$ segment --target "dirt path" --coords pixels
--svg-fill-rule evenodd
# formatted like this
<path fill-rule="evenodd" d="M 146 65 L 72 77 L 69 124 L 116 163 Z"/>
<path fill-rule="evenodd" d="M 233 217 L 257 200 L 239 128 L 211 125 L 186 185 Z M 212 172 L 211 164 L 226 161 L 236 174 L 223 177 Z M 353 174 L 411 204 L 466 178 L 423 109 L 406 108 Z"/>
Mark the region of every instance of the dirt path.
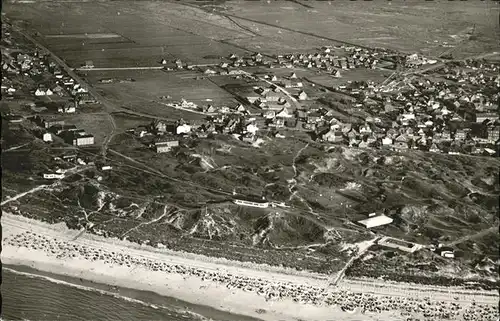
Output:
<path fill-rule="evenodd" d="M 454 241 L 445 244 L 445 246 L 454 246 L 461 243 L 478 238 L 479 238 L 492 232 L 496 232 L 498 233 L 499 228 L 498 226 L 494 226 L 487 229 L 482 230 L 474 234 L 464 236 Z"/>

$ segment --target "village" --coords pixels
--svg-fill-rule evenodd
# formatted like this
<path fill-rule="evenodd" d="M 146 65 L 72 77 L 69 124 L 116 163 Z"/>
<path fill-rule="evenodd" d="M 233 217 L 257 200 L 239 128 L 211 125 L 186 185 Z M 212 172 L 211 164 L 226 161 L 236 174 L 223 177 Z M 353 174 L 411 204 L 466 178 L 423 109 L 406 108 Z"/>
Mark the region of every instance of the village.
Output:
<path fill-rule="evenodd" d="M 246 4 L 223 1 L 221 5 L 167 2 L 117 3 L 117 10 L 106 2 L 68 6 L 57 3 L 13 4 L 2 26 L 1 50 L 2 60 L 1 104 L 4 181 L 2 203 L 9 260 L 30 260 L 29 253 L 39 253 L 40 260 L 78 270 L 81 261 L 81 281 L 101 282 L 88 276 L 103 267 L 102 278 L 131 281 L 141 274 L 145 289 L 164 286 L 160 280 L 178 280 L 180 287 L 167 286 L 177 301 L 185 300 L 174 291 L 216 299 L 215 293 L 234 295 L 236 309 L 227 312 L 274 320 L 272 314 L 281 308 L 295 319 L 308 319 L 315 309 L 374 320 L 391 315 L 397 320 L 492 320 L 497 317 L 498 261 L 496 236 L 498 225 L 498 162 L 500 138 L 500 55 L 493 46 L 485 47 L 484 26 L 461 28 L 445 24 L 426 38 L 409 36 L 401 23 L 379 35 L 374 31 L 392 19 L 389 13 L 414 24 L 422 9 L 405 7 L 413 16 L 389 7 L 368 12 L 334 10 L 324 15 L 330 7 L 293 2 L 279 4 L 269 1 L 266 17 L 255 8 L 242 14 L 233 10 Z M 57 7 L 68 14 L 46 22 L 37 14 Z M 325 24 L 305 28 L 295 20 L 306 16 L 319 18 Z M 238 311 L 239 296 L 256 299 L 248 312 Z M 186 302 L 224 309 L 222 305 L 186 298 Z M 378 22 L 368 27 L 366 14 Z M 141 23 L 141 28 L 131 28 L 132 21 Z"/>
<path fill-rule="evenodd" d="M 261 135 L 285 138 L 288 130 L 307 132 L 313 140 L 327 144 L 336 144 L 365 149 L 390 149 L 395 151 L 420 150 L 424 152 L 496 156 L 500 130 L 497 110 L 498 106 L 500 80 L 498 64 L 470 60 L 446 63 L 431 74 L 417 75 L 411 72 L 416 68 L 437 63 L 437 61 L 414 55 L 404 57 L 385 50 L 371 50 L 343 46 L 323 46 L 320 51 L 307 54 L 287 54 L 270 57 L 257 53 L 245 58 L 232 54 L 216 67 L 194 67 L 176 60 L 174 68 L 168 67 L 164 69 L 197 69 L 206 77 L 213 75 L 232 75 L 236 78 L 247 78 L 257 84 L 234 93 L 240 103 L 234 106 L 197 105 L 187 100 L 166 104 L 171 107 L 200 112 L 207 114 L 205 122 L 190 123 L 182 119 L 170 124 L 161 121 L 129 130 L 141 138 L 152 135 L 157 138 L 147 142 L 157 153 L 166 152 L 179 145 L 180 138 L 189 135 L 202 139 L 211 134 L 226 134 L 248 143 L 255 143 Z M 38 113 L 74 114 L 87 105 L 98 103 L 90 93 L 62 70 L 47 54 L 37 50 L 16 51 L 9 54 L 6 50 L 2 51 L 3 68 L 2 95 L 6 100 L 25 99 L 28 90 L 37 103 L 28 103 L 31 112 L 29 117 L 12 114 L 3 115 L 12 124 L 28 119 L 39 125 L 35 135 L 50 144 L 53 135 L 59 136 L 68 144 L 80 147 L 94 144 L 94 136 L 73 125 L 66 127 L 63 120 L 45 120 Z M 284 76 L 277 76 L 273 70 L 304 68 L 331 75 L 332 81 L 357 68 L 381 68 L 391 70 L 397 65 L 410 71 L 409 76 L 396 69 L 384 82 L 377 84 L 372 81 L 347 81 L 338 86 L 317 85 L 299 77 L 294 70 Z M 8 45 L 10 30 L 3 30 L 6 37 L 2 41 Z M 94 67 L 92 62 L 86 61 L 84 66 L 90 69 Z M 253 74 L 243 69 L 259 67 Z M 170 64 L 163 58 L 162 64 Z M 322 87 L 319 96 L 318 87 Z"/>

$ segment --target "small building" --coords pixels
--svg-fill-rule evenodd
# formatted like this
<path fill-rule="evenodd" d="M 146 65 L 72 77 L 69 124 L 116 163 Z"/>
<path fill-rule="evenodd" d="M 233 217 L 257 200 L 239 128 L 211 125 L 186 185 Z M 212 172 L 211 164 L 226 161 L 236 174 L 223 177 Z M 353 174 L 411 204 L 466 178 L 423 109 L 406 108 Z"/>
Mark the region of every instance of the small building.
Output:
<path fill-rule="evenodd" d="M 377 216 L 373 216 L 363 220 L 358 221 L 359 224 L 364 225 L 367 229 L 371 228 L 385 225 L 389 224 L 393 222 L 393 219 L 387 216 L 383 215 L 379 215 Z"/>
<path fill-rule="evenodd" d="M 344 139 L 341 131 L 333 130 L 332 129 L 322 135 L 322 139 L 329 142 L 336 143 L 342 142 Z"/>
<path fill-rule="evenodd" d="M 83 68 L 91 69 L 94 68 L 94 64 L 92 60 L 87 60 L 83 66 Z"/>
<path fill-rule="evenodd" d="M 54 126 L 63 126 L 65 125 L 65 121 L 63 120 L 43 120 L 43 125 L 46 129 L 50 128 Z"/>
<path fill-rule="evenodd" d="M 90 93 L 86 92 L 78 92 L 75 96 L 75 101 L 79 104 L 96 103 L 96 101 L 95 99 Z"/>
<path fill-rule="evenodd" d="M 306 100 L 308 98 L 307 94 L 303 91 L 301 91 L 298 96 L 299 100 Z"/>
<path fill-rule="evenodd" d="M 499 140 L 500 138 L 500 127 L 496 126 L 498 127 L 489 128 L 487 131 L 488 139 L 488 141 L 493 142 L 495 142 Z"/>
<path fill-rule="evenodd" d="M 154 143 L 154 146 L 157 153 L 161 153 L 170 152 L 174 147 L 178 147 L 179 145 L 179 141 L 172 138 L 168 138 L 160 140 L 159 140 Z"/>
<path fill-rule="evenodd" d="M 48 174 L 43 174 L 43 178 L 46 179 L 62 179 L 64 178 L 64 174 L 50 173 Z"/>
<path fill-rule="evenodd" d="M 43 134 L 42 137 L 43 141 L 46 142 L 52 142 L 52 137 L 51 133 L 47 133 L 47 132 Z"/>
<path fill-rule="evenodd" d="M 75 146 L 86 146 L 93 145 L 94 143 L 94 136 L 85 132 L 86 131 L 75 131 L 71 134 L 73 135 L 72 144 Z"/>
<path fill-rule="evenodd" d="M 163 133 L 167 131 L 167 127 L 166 123 L 160 120 L 155 120 L 152 124 L 152 126 L 153 130 L 157 133 Z"/>
<path fill-rule="evenodd" d="M 239 199 L 234 199 L 233 202 L 238 205 L 245 206 L 256 207 L 261 208 L 265 208 L 269 207 L 269 202 L 265 201 L 251 201 Z"/>
<path fill-rule="evenodd" d="M 191 132 L 191 126 L 186 124 L 181 124 L 183 125 L 178 125 L 176 128 L 176 133 L 177 135 L 186 134 Z"/>
<path fill-rule="evenodd" d="M 453 248 L 448 246 L 439 246 L 435 251 L 435 252 L 443 257 L 448 258 L 454 258 L 455 256 L 455 252 Z"/>

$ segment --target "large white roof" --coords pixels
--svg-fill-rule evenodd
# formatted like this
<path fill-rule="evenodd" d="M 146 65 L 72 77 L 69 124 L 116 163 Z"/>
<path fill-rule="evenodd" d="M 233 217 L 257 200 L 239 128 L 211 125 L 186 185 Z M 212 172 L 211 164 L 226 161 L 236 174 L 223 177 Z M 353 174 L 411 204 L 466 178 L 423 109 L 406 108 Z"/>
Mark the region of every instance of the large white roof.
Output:
<path fill-rule="evenodd" d="M 357 222 L 363 225 L 364 225 L 368 228 L 384 225 L 389 224 L 393 222 L 393 219 L 387 216 L 383 215 L 377 215 L 379 216 L 374 216 Z"/>

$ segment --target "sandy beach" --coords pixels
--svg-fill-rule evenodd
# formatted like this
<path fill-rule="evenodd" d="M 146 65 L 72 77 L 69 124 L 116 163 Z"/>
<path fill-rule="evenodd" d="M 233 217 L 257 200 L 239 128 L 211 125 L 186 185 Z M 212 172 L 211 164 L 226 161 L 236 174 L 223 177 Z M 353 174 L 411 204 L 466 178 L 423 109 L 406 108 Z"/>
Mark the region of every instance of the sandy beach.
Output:
<path fill-rule="evenodd" d="M 406 320 L 409 316 L 424 319 L 443 319 L 447 317 L 456 320 L 495 320 L 497 313 L 498 293 L 461 293 L 457 300 L 453 294 L 430 290 L 428 295 L 418 289 L 407 288 L 396 285 L 385 287 L 381 284 L 359 281 L 342 281 L 336 288 L 328 288 L 327 276 L 306 273 L 266 266 L 229 262 L 193 254 L 173 252 L 166 249 L 153 248 L 115 239 L 109 239 L 68 229 L 62 224 L 52 225 L 3 212 L 2 218 L 3 238 L 2 263 L 29 266 L 38 270 L 80 278 L 100 283 L 154 292 L 195 304 L 208 306 L 235 314 L 245 315 L 264 320 Z"/>

